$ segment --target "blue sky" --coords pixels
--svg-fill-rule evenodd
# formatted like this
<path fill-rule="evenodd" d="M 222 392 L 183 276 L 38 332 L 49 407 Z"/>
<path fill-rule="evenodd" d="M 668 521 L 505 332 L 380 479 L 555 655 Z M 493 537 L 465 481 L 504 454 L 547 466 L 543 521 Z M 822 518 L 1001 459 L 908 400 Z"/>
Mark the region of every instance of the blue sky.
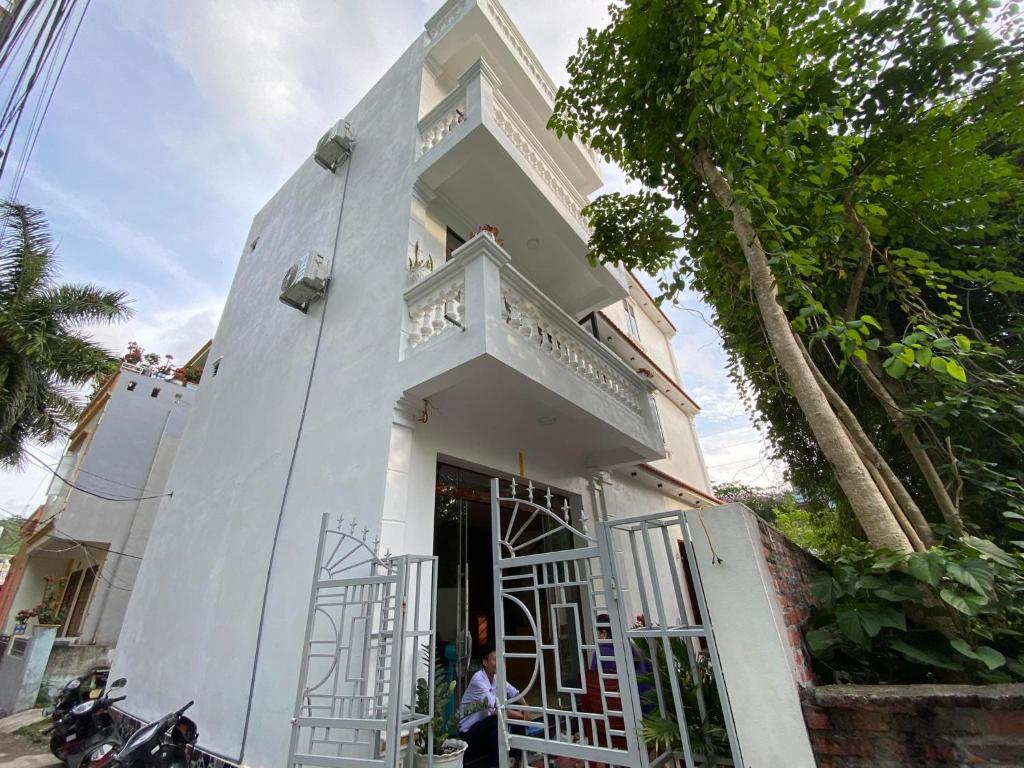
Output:
<path fill-rule="evenodd" d="M 126 289 L 134 300 L 135 319 L 119 326 L 94 329 L 95 337 L 120 352 L 134 339 L 146 349 L 184 360 L 214 332 L 252 216 L 305 157 L 326 128 L 348 111 L 421 31 L 441 0 L 188 0 L 136 2 L 93 0 L 55 95 L 20 192 L 20 199 L 46 211 L 57 239 L 63 279 Z M 666 309 L 679 331 L 674 343 L 685 387 L 704 408 L 697 421 L 712 478 L 769 484 L 779 481 L 779 467 L 767 462 L 763 443 L 724 372 L 724 357 L 716 335 L 695 313 L 712 316 L 696 295 L 686 294 L 679 300 L 684 309 Z M 565 80 L 564 64 L 586 27 L 602 23 L 606 0 L 502 0 L 505 7 L 556 82 Z M 21 514 L 41 502 L 48 477 L 43 470 L 0 473 L 0 509 Z M 607 167 L 606 179 L 613 188 L 625 184 L 620 171 Z M 38 450 L 56 461 L 63 447 L 51 444 Z"/>

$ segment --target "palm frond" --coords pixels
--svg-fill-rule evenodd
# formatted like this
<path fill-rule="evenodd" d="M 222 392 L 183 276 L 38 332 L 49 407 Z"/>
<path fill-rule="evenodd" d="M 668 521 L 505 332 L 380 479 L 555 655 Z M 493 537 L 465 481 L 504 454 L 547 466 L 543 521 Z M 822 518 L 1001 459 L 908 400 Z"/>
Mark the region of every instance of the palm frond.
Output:
<path fill-rule="evenodd" d="M 134 315 L 126 291 L 108 291 L 90 284 L 64 284 L 40 291 L 37 298 L 38 302 L 49 309 L 53 317 L 74 326 L 102 322 L 115 322 L 129 319 Z"/>

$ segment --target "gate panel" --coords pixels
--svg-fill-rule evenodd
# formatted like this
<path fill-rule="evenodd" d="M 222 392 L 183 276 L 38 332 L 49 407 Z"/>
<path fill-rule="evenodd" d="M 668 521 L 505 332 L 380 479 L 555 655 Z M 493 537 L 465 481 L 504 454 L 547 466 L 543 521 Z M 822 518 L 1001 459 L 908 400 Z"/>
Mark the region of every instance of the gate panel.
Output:
<path fill-rule="evenodd" d="M 707 621 L 708 613 L 692 543 L 692 535 L 681 510 L 602 522 L 598 531 L 608 553 L 609 572 L 620 587 L 629 584 L 629 603 L 642 614 L 627 622 L 625 606 L 619 612 L 619 630 L 629 641 L 644 672 L 641 676 L 640 705 L 652 724 L 642 730 L 652 767 L 681 760 L 686 767 L 743 765 L 713 631 Z"/>
<path fill-rule="evenodd" d="M 409 738 L 416 727 L 428 723 L 433 715 L 433 690 L 424 711 L 416 711 L 415 683 L 419 669 L 432 686 L 434 669 L 436 569 L 435 558 L 414 556 L 378 557 L 376 541 L 372 546 L 355 534 L 355 523 L 345 530 L 329 528 L 326 514 L 322 520 L 289 753 L 289 767 L 318 766 L 337 768 L 397 768 L 403 737 Z"/>
<path fill-rule="evenodd" d="M 617 605 L 601 564 L 601 549 L 594 538 L 571 523 L 569 505 L 554 511 L 550 489 L 542 496 L 531 486 L 492 479 L 491 490 L 497 659 L 496 689 L 500 730 L 510 750 L 525 751 L 528 759 L 534 754 L 571 757 L 598 764 L 639 765 L 642 759 L 638 736 L 635 669 L 623 634 L 615 630 Z M 509 662 L 526 666 L 531 671 L 516 703 L 505 701 Z M 508 750 L 499 750 L 501 768 L 508 767 Z M 528 727 L 516 722 L 515 715 L 525 715 L 533 720 Z M 601 641 L 600 633 L 612 635 Z"/>

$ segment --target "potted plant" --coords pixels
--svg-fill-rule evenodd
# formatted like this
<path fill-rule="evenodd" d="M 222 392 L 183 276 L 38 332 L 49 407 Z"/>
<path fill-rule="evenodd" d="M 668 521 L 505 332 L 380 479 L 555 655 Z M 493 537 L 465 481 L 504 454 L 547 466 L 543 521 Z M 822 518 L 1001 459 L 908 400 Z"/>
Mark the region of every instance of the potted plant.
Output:
<path fill-rule="evenodd" d="M 433 270 L 433 260 L 429 253 L 425 259 L 420 256 L 419 245 L 419 241 L 415 242 L 413 256 L 408 259 L 408 286 L 412 287 L 430 275 Z"/>
<path fill-rule="evenodd" d="M 458 707 L 454 707 L 450 715 L 448 711 L 456 686 L 456 681 L 448 681 L 446 671 L 441 663 L 436 663 L 433 671 L 434 681 L 434 712 L 433 717 L 427 728 L 420 728 L 415 735 L 415 764 L 417 768 L 426 768 L 430 759 L 428 749 L 430 744 L 429 735 L 433 732 L 433 765 L 445 768 L 461 768 L 468 744 L 459 738 L 459 716 Z M 428 681 L 424 678 L 419 678 L 416 687 L 416 712 L 426 713 L 429 708 L 429 692 Z M 426 651 L 423 655 L 428 658 Z"/>
<path fill-rule="evenodd" d="M 498 228 L 489 224 L 484 224 L 469 233 L 470 238 L 471 238 L 480 233 L 485 233 L 493 239 L 497 245 L 502 246 L 504 245 L 504 240 L 500 238 L 500 233 Z"/>

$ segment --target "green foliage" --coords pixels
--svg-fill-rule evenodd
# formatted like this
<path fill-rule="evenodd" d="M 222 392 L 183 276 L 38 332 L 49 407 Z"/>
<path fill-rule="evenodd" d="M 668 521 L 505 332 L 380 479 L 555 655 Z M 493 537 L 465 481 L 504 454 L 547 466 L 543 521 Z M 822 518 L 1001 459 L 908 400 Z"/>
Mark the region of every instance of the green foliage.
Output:
<path fill-rule="evenodd" d="M 789 539 L 827 563 L 835 561 L 844 549 L 863 541 L 863 534 L 852 515 L 843 506 L 812 506 L 807 503 L 799 503 L 793 498 L 776 507 L 774 525 Z"/>
<path fill-rule="evenodd" d="M 81 330 L 84 325 L 124 320 L 131 314 L 124 291 L 107 291 L 89 284 L 57 284 L 56 259 L 52 239 L 42 212 L 16 202 L 0 202 L 0 216 L 4 223 L 0 237 L 0 466 L 15 467 L 22 461 L 24 444 L 28 441 L 51 442 L 66 433 L 79 414 L 80 404 L 74 390 L 106 371 L 112 356 Z"/>
<path fill-rule="evenodd" d="M 847 548 L 828 572 L 819 573 L 811 588 L 820 605 L 812 615 L 805 638 L 818 662 L 840 679 L 861 682 L 909 683 L 942 680 L 965 682 L 1007 682 L 1024 680 L 1024 557 L 1004 551 L 990 541 L 970 537 L 956 549 L 939 547 L 906 556 L 861 548 Z"/>
<path fill-rule="evenodd" d="M 451 738 L 458 738 L 460 715 L 457 705 L 449 716 L 449 706 L 456 687 L 456 680 L 449 681 L 444 663 L 437 658 L 432 671 L 434 688 L 434 713 L 428 728 L 433 732 L 433 754 L 438 755 L 444 754 L 444 742 Z M 418 678 L 416 685 L 416 699 L 415 708 L 417 713 L 426 714 L 430 707 L 430 697 L 429 684 L 427 678 Z M 421 727 L 415 734 L 415 747 L 420 754 L 427 754 L 429 730 Z M 425 663 L 429 664 L 430 657 L 429 650 L 424 646 L 422 657 Z"/>
<path fill-rule="evenodd" d="M 907 414 L 970 527 L 1005 543 L 1013 535 L 1003 512 L 1024 513 L 1024 275 L 1019 223 L 1024 217 L 1024 39 L 1014 7 L 987 2 L 854 2 L 795 0 L 707 3 L 690 0 L 631 0 L 612 6 L 607 28 L 588 31 L 568 65 L 569 84 L 558 93 L 551 128 L 581 138 L 643 186 L 642 194 L 599 197 L 586 209 L 595 230 L 591 257 L 660 275 L 661 297 L 671 299 L 686 285 L 699 291 L 714 309 L 729 359 L 729 371 L 760 420 L 803 495 L 829 509 L 845 503 L 767 342 L 731 217 L 709 193 L 695 169 L 697 153 L 708 152 L 752 218 L 757 237 L 768 254 L 781 305 L 822 373 L 855 413 L 867 434 L 931 519 L 940 519 L 922 475 L 878 397 L 864 386 L 864 368 L 875 373 L 900 410 Z M 669 207 L 684 215 L 682 228 L 671 222 Z"/>
<path fill-rule="evenodd" d="M 672 695 L 672 676 L 677 680 L 690 744 L 696 754 L 732 757 L 716 681 L 708 657 L 704 654 L 696 654 L 693 659 L 696 675 L 691 667 L 692 644 L 683 638 L 671 638 L 669 642 L 673 657 L 673 664 L 669 666 L 664 648 L 660 642 L 647 643 L 636 639 L 633 646 L 639 661 L 638 668 L 642 670 L 638 676 L 642 705 L 646 713 L 641 724 L 641 736 L 647 744 L 660 750 L 680 750 L 682 746 L 679 723 L 679 713 Z M 664 704 L 664 709 L 659 706 L 659 690 Z M 701 716 L 702 707 L 706 713 L 706 718 Z"/>
<path fill-rule="evenodd" d="M 724 501 L 742 503 L 777 528 L 792 541 L 824 561 L 830 562 L 837 558 L 844 549 L 863 540 L 863 535 L 853 517 L 845 507 L 834 505 L 829 506 L 802 498 L 793 491 L 785 488 L 764 488 L 737 483 L 715 484 L 715 495 Z"/>

